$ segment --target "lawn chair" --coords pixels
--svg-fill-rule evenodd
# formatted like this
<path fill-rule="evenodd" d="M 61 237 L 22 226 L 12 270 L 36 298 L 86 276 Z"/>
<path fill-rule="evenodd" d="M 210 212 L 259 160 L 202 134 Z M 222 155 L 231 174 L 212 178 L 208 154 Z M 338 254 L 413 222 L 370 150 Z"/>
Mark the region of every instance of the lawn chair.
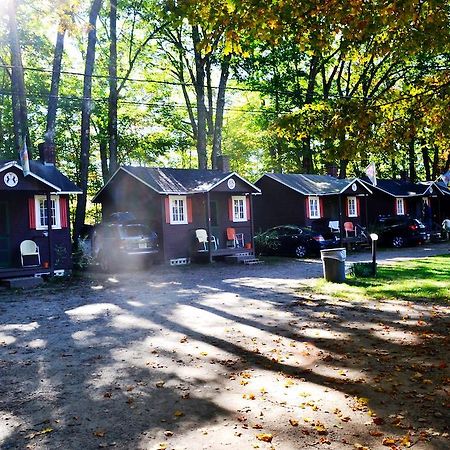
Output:
<path fill-rule="evenodd" d="M 330 229 L 331 233 L 338 234 L 340 232 L 339 221 L 329 221 L 329 225 L 328 226 Z"/>
<path fill-rule="evenodd" d="M 35 242 L 31 240 L 25 240 L 21 242 L 20 246 L 21 262 L 23 267 L 28 266 L 40 266 L 41 262 L 40 259 L 40 255 L 39 248 Z M 33 257 L 33 256 L 37 258 L 37 264 L 25 264 L 25 263 L 24 259 L 28 257 Z"/>
<path fill-rule="evenodd" d="M 209 243 L 207 232 L 205 229 L 197 229 L 195 232 L 196 238 L 198 242 L 203 247 L 198 251 L 208 251 L 208 247 Z M 218 246 L 217 240 L 216 240 L 215 236 L 210 235 L 210 240 L 211 242 L 214 246 L 215 250 L 217 250 Z"/>
<path fill-rule="evenodd" d="M 227 246 L 235 248 L 243 248 L 245 244 L 244 238 L 244 234 L 242 233 L 236 233 L 235 229 L 231 227 L 230 227 L 226 229 L 227 239 Z"/>
<path fill-rule="evenodd" d="M 345 222 L 344 224 L 344 228 L 346 235 L 346 237 L 349 237 L 349 234 L 353 233 L 353 236 L 356 237 L 356 231 L 352 222 Z"/>

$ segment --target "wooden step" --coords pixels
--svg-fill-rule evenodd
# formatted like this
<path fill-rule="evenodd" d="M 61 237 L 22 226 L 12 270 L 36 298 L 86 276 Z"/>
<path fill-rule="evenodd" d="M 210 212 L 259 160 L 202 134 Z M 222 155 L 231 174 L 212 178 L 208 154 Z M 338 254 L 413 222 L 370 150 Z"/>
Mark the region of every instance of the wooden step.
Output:
<path fill-rule="evenodd" d="M 23 277 L 3 279 L 2 284 L 8 288 L 13 289 L 25 289 L 37 287 L 43 283 L 42 277 L 38 276 L 32 277 Z"/>
<path fill-rule="evenodd" d="M 244 260 L 243 263 L 246 265 L 253 265 L 262 264 L 265 262 L 256 258 L 255 258 L 253 259 Z"/>

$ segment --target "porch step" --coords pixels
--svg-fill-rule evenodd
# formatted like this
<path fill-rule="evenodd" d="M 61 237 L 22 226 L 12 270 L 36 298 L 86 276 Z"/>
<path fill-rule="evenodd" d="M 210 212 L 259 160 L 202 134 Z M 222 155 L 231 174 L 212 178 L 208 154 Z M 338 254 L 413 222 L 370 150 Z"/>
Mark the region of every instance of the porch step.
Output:
<path fill-rule="evenodd" d="M 244 264 L 247 265 L 253 265 L 262 264 L 265 262 L 256 258 L 252 258 L 254 259 L 248 259 L 243 261 Z"/>
<path fill-rule="evenodd" d="M 248 265 L 263 263 L 252 254 L 254 253 L 247 252 L 249 253 L 241 253 L 233 255 L 230 255 L 225 257 L 225 261 L 228 263 L 242 263 Z"/>
<path fill-rule="evenodd" d="M 13 289 L 25 289 L 37 287 L 43 283 L 42 277 L 38 276 L 32 276 L 34 277 L 29 277 L 9 278 L 1 280 L 1 284 L 8 288 Z"/>

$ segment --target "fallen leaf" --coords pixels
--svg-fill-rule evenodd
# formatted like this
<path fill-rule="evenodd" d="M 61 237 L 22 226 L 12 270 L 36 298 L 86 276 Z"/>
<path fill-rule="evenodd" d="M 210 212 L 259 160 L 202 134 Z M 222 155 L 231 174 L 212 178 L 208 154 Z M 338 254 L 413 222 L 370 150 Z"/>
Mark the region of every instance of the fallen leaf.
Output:
<path fill-rule="evenodd" d="M 53 428 L 49 428 L 51 427 L 47 428 L 46 428 L 38 432 L 33 433 L 27 436 L 29 439 L 33 439 L 34 437 L 44 435 L 49 433 L 53 431 Z"/>
<path fill-rule="evenodd" d="M 261 434 L 257 434 L 256 437 L 258 440 L 266 442 L 272 442 L 273 436 L 272 434 L 266 433 L 259 433 Z"/>
<path fill-rule="evenodd" d="M 374 424 L 378 425 L 382 425 L 384 423 L 384 419 L 380 417 L 375 417 L 372 419 Z"/>
<path fill-rule="evenodd" d="M 299 425 L 299 424 L 298 420 L 294 419 L 290 418 L 292 419 L 289 419 L 289 423 L 293 426 L 295 427 Z"/>
<path fill-rule="evenodd" d="M 395 445 L 395 444 L 397 440 L 393 438 L 384 438 L 382 442 L 383 445 L 386 446 L 390 446 Z"/>
<path fill-rule="evenodd" d="M 174 413 L 174 416 L 179 417 L 185 416 L 184 415 L 184 413 L 182 411 L 178 410 L 177 409 Z"/>
<path fill-rule="evenodd" d="M 375 430 L 373 430 L 369 431 L 369 433 L 370 435 L 375 437 L 379 437 L 383 436 L 383 433 L 379 431 Z"/>
<path fill-rule="evenodd" d="M 103 438 L 106 434 L 107 433 L 103 430 L 96 430 L 93 434 L 94 436 Z"/>

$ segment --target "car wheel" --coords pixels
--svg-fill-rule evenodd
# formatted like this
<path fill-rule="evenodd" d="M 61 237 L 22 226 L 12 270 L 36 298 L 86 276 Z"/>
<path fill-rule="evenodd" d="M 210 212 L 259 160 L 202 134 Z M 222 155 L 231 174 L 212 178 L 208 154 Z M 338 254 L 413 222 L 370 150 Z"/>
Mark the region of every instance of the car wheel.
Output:
<path fill-rule="evenodd" d="M 306 246 L 301 244 L 295 248 L 295 256 L 299 258 L 303 258 L 306 256 L 307 252 Z"/>
<path fill-rule="evenodd" d="M 395 236 L 392 241 L 392 245 L 396 248 L 399 248 L 404 246 L 405 244 L 405 240 L 403 237 L 399 236 Z"/>

